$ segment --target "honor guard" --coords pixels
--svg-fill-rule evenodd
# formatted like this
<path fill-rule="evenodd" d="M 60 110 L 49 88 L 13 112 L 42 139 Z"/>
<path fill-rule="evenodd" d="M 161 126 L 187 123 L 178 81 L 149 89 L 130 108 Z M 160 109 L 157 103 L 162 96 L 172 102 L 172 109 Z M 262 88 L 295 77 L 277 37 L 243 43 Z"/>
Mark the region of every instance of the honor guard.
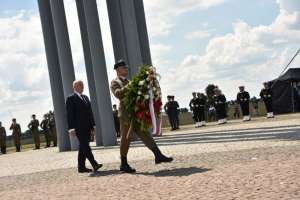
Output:
<path fill-rule="evenodd" d="M 41 122 L 40 126 L 45 136 L 46 144 L 45 148 L 50 147 L 51 140 L 49 128 L 49 116 L 46 114 L 45 113 L 43 120 Z"/>
<path fill-rule="evenodd" d="M 197 93 L 197 101 L 198 103 L 196 104 L 199 104 L 199 118 L 200 122 L 199 126 L 202 127 L 200 126 L 204 126 L 206 125 L 205 118 L 205 114 L 206 100 L 206 96 L 202 93 Z"/>
<path fill-rule="evenodd" d="M 239 86 L 239 91 L 237 95 L 237 101 L 239 104 L 241 108 L 243 116 L 243 121 L 250 121 L 251 119 L 251 118 L 249 110 L 249 106 L 250 96 L 248 92 L 246 90 L 245 92 L 245 87 L 243 86 Z"/>
<path fill-rule="evenodd" d="M 117 105 L 115 103 L 113 106 L 113 115 L 115 127 L 115 129 L 117 137 L 120 137 L 120 123 L 118 115 Z"/>
<path fill-rule="evenodd" d="M 2 126 L 2 122 L 0 122 L 0 146 L 1 152 L 2 154 L 6 154 L 6 131 L 4 127 Z"/>
<path fill-rule="evenodd" d="M 226 101 L 226 97 L 222 94 L 220 89 L 219 88 L 215 88 L 214 90 L 215 94 L 213 97 L 213 99 L 214 107 L 216 108 L 216 112 L 218 123 L 218 124 L 222 124 L 227 123 L 227 118 Z"/>
<path fill-rule="evenodd" d="M 57 145 L 57 135 L 56 126 L 54 113 L 51 111 L 49 111 L 49 130 L 51 139 L 53 142 L 53 146 L 56 147 Z"/>
<path fill-rule="evenodd" d="M 13 118 L 12 121 L 12 123 L 10 127 L 10 130 L 12 130 L 12 135 L 16 149 L 16 152 L 20 152 L 21 150 L 21 127 L 17 122 L 15 118 Z"/>
<path fill-rule="evenodd" d="M 32 116 L 32 120 L 31 121 L 28 125 L 28 127 L 32 134 L 34 141 L 35 145 L 35 149 L 39 149 L 40 147 L 40 140 L 38 126 L 39 128 L 39 122 L 36 118 L 36 115 L 33 114 Z"/>
<path fill-rule="evenodd" d="M 193 113 L 193 118 L 195 122 L 195 126 L 197 129 L 200 125 L 199 122 L 200 124 L 199 113 L 199 108 L 198 110 L 199 105 L 197 103 L 197 97 L 196 92 L 193 92 L 192 94 L 193 98 L 190 101 L 189 105 L 190 109 Z"/>
<path fill-rule="evenodd" d="M 268 83 L 264 82 L 266 83 L 263 83 L 264 88 L 261 90 L 260 95 L 260 96 L 263 100 L 264 101 L 267 112 L 267 118 L 274 118 L 273 110 L 272 99 L 272 91 L 269 87 Z"/>

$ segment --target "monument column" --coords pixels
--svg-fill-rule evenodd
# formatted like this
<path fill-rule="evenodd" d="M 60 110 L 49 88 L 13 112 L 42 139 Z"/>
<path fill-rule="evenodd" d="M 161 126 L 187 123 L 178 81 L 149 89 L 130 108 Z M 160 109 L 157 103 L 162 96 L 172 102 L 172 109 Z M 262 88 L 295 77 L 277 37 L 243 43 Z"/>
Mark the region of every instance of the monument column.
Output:
<path fill-rule="evenodd" d="M 70 44 L 68 31 L 65 13 L 64 4 L 62 0 L 50 0 L 50 4 L 51 8 L 55 34 L 58 53 L 59 63 L 62 78 L 64 93 L 65 100 L 73 91 L 73 87 L 72 85 L 75 78 L 74 68 L 72 56 Z M 71 150 L 78 150 L 79 146 L 78 140 L 76 136 L 70 135 Z"/>
<path fill-rule="evenodd" d="M 115 131 L 111 100 L 110 97 L 109 86 L 107 73 L 103 46 L 98 13 L 96 0 L 76 0 L 82 40 L 87 73 L 89 84 L 94 90 L 93 94 L 90 95 L 95 95 L 96 103 L 98 110 L 98 118 L 100 121 L 96 122 L 97 135 L 97 139 L 99 142 L 102 135 L 102 141 L 104 146 L 116 145 L 117 141 Z"/>
<path fill-rule="evenodd" d="M 44 39 L 44 41 L 47 60 L 49 76 L 50 80 L 54 110 L 55 116 L 56 126 L 58 137 L 58 145 L 59 151 L 68 151 L 71 149 L 69 135 L 67 129 L 67 123 L 65 103 L 63 86 L 61 73 L 59 65 L 58 51 L 56 43 L 56 39 L 54 29 L 50 4 L 50 0 L 38 0 L 38 3 Z"/>

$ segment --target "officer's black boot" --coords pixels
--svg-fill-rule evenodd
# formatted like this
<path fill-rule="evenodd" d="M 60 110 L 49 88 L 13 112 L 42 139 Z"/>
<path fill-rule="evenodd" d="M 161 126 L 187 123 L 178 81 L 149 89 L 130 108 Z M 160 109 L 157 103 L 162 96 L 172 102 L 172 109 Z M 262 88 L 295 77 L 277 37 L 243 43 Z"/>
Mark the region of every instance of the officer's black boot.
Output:
<path fill-rule="evenodd" d="M 20 145 L 16 145 L 16 152 L 20 152 Z"/>
<path fill-rule="evenodd" d="M 171 157 L 167 157 L 161 153 L 161 152 L 158 147 L 154 147 L 156 148 L 151 149 L 155 157 L 155 164 L 159 164 L 165 162 L 172 162 L 173 160 L 173 158 Z"/>
<path fill-rule="evenodd" d="M 134 168 L 130 167 L 130 166 L 127 161 L 127 157 L 125 156 L 121 156 L 121 162 L 120 171 L 126 173 L 135 173 L 136 171 Z"/>

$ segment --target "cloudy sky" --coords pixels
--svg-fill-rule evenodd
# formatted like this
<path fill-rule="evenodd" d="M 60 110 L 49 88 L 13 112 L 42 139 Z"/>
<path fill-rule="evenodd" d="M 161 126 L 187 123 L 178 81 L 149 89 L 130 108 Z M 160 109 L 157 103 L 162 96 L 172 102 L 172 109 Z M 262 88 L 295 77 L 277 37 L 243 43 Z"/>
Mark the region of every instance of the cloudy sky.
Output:
<path fill-rule="evenodd" d="M 144 0 L 153 62 L 162 76 L 161 83 L 164 95 L 174 94 L 182 107 L 187 107 L 191 92 L 196 91 L 202 92 L 209 83 L 217 83 L 229 100 L 235 97 L 239 85 L 245 85 L 251 96 L 257 96 L 261 87 L 261 82 L 276 78 L 294 54 L 300 47 L 300 5 L 299 0 L 162 0 Z M 38 8 L 36 0 L 0 0 L 0 120 L 8 127 L 11 118 L 16 117 L 21 122 L 22 126 L 26 126 L 32 113 L 36 113 L 40 119 L 42 114 L 53 108 L 52 104 L 50 87 Z M 84 63 L 77 16 L 75 4 L 75 0 L 64 0 L 76 74 L 76 78 L 86 81 Z M 108 69 L 109 80 L 113 79 L 114 73 L 112 66 L 114 60 L 105 0 L 98 0 L 98 6 Z M 291 67 L 300 67 L 300 61 L 298 57 Z"/>

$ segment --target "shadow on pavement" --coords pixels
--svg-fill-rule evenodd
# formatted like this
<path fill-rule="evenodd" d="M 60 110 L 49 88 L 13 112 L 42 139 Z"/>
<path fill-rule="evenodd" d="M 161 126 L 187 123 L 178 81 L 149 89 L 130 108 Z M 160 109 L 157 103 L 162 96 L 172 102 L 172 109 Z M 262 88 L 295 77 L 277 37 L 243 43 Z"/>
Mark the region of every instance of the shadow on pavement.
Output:
<path fill-rule="evenodd" d="M 202 173 L 206 172 L 211 170 L 211 169 L 195 167 L 191 167 L 187 168 L 180 168 L 167 170 L 163 170 L 155 172 L 138 172 L 135 174 L 140 175 L 152 176 L 159 177 L 176 176 L 188 176 L 193 174 Z"/>

